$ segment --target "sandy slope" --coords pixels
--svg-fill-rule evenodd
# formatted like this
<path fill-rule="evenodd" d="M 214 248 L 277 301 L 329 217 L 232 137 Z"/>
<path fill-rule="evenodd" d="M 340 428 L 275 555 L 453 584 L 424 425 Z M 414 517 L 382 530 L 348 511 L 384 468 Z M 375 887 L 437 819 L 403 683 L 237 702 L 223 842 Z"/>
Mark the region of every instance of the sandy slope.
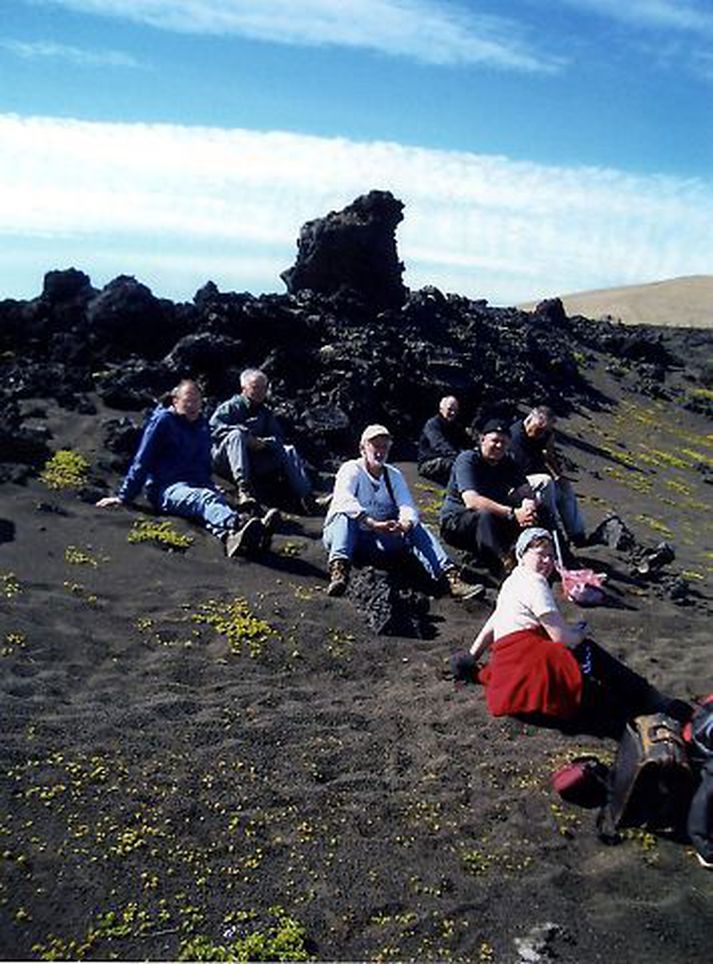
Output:
<path fill-rule="evenodd" d="M 279 918 L 277 905 L 305 927 L 307 951 L 319 960 L 544 961 L 690 964 L 709 960 L 713 915 L 713 876 L 702 871 L 685 845 L 634 833 L 616 848 L 598 842 L 592 813 L 561 804 L 549 787 L 551 768 L 578 751 L 612 754 L 613 743 L 489 719 L 478 687 L 460 689 L 442 678 L 443 658 L 472 638 L 488 606 L 433 601 L 433 639 L 375 638 L 347 600 L 326 597 L 319 519 L 289 518 L 264 562 L 225 561 L 215 539 L 179 521 L 175 526 L 195 539 L 182 556 L 126 541 L 136 512 L 101 512 L 71 491 L 51 492 L 38 480 L 0 487 L 0 618 L 1 812 L 0 957 L 11 958 L 175 960 L 197 936 L 218 945 L 266 934 Z M 656 584 L 632 580 L 625 556 L 600 546 L 583 553 L 581 561 L 609 571 L 613 606 L 587 612 L 594 635 L 660 685 L 681 696 L 713 690 L 710 635 L 713 530 L 710 519 L 711 489 L 697 463 L 713 459 L 709 420 L 635 394 L 635 374 L 624 383 L 602 372 L 598 410 L 583 410 L 562 426 L 591 526 L 615 508 L 648 546 L 667 536 L 677 544 L 677 564 L 701 593 L 689 606 L 677 607 Z M 239 597 L 276 632 L 232 646 L 218 624 L 194 619 Z M 56 448 L 70 440 L 97 466 L 101 457 L 90 418 L 78 436 L 76 416 L 50 410 Z M 438 494 L 407 467 L 426 518 L 432 520 Z M 523 956 L 516 942 L 528 938 L 541 957 Z"/>
<path fill-rule="evenodd" d="M 647 284 L 560 295 L 568 316 L 578 314 L 592 318 L 610 317 L 628 324 L 647 324 L 672 326 L 713 327 L 713 275 L 683 277 Z M 520 306 L 528 310 L 534 308 L 534 303 Z"/>

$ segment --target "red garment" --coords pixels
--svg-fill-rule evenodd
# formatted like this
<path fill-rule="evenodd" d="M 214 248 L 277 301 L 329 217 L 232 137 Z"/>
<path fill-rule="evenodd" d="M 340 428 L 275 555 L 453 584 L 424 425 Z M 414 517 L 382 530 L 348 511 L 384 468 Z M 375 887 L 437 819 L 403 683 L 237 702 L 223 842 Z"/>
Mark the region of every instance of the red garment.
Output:
<path fill-rule="evenodd" d="M 538 713 L 558 719 L 568 719 L 574 716 L 581 702 L 582 677 L 580 666 L 572 653 L 564 644 L 553 642 L 542 628 L 512 632 L 493 643 L 489 663 L 478 672 L 478 680 L 485 686 L 488 709 L 493 716 L 514 715 L 529 713 Z"/>

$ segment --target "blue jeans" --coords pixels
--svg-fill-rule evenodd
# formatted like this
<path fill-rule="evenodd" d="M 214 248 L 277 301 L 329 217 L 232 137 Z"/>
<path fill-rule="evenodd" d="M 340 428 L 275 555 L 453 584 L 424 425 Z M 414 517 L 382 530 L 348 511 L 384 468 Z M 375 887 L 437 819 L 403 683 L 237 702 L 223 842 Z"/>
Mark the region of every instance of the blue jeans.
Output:
<path fill-rule="evenodd" d="M 220 537 L 233 528 L 238 514 L 228 504 L 220 492 L 213 488 L 192 486 L 182 482 L 178 482 L 166 487 L 159 495 L 158 505 L 161 512 L 177 516 L 201 523 L 213 534 Z"/>
<path fill-rule="evenodd" d="M 213 449 L 213 459 L 215 470 L 222 475 L 249 484 L 253 479 L 272 474 L 283 474 L 292 494 L 300 499 L 310 494 L 313 488 L 306 473 L 302 459 L 294 446 L 284 444 L 275 440 L 268 443 L 266 447 L 257 451 L 252 451 L 248 446 L 249 433 L 235 428 Z"/>
<path fill-rule="evenodd" d="M 362 528 L 357 520 L 349 517 L 343 513 L 337 513 L 326 523 L 323 533 L 323 542 L 329 554 L 329 561 L 340 559 L 352 560 L 355 555 L 366 561 L 378 561 L 380 555 L 392 555 L 406 550 L 412 552 L 431 577 L 437 581 L 445 571 L 455 565 L 428 528 L 418 522 L 405 537 L 389 533 L 376 533 Z"/>

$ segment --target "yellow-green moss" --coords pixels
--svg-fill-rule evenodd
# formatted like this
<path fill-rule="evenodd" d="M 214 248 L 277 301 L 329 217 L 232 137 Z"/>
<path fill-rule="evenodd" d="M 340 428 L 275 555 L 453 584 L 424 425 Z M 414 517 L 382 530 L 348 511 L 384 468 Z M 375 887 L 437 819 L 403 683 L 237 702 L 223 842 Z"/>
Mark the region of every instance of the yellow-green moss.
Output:
<path fill-rule="evenodd" d="M 264 930 L 253 930 L 246 934 L 234 938 L 225 944 L 215 944 L 209 937 L 199 935 L 181 943 L 178 961 L 307 961 L 311 959 L 305 945 L 306 933 L 304 926 L 297 920 L 278 908 L 272 908 L 271 913 L 275 920 Z M 241 925 L 240 930 L 244 929 L 246 925 Z"/>
<path fill-rule="evenodd" d="M 169 520 L 142 520 L 134 523 L 127 537 L 129 542 L 133 544 L 147 542 L 155 544 L 166 550 L 173 550 L 184 551 L 192 545 L 194 540 L 192 536 L 177 531 Z"/>
<path fill-rule="evenodd" d="M 277 635 L 277 631 L 264 620 L 257 617 L 252 613 L 246 600 L 238 597 L 229 602 L 212 600 L 200 605 L 197 611 L 190 617 L 196 622 L 209 625 L 227 639 L 231 652 L 238 655 L 242 652 L 243 646 L 247 644 L 250 656 L 254 657 L 260 655 L 264 644 L 270 636 Z"/>
<path fill-rule="evenodd" d="M 49 488 L 55 490 L 80 488 L 86 484 L 89 464 L 81 454 L 68 449 L 61 449 L 56 452 L 46 463 L 40 477 Z"/>

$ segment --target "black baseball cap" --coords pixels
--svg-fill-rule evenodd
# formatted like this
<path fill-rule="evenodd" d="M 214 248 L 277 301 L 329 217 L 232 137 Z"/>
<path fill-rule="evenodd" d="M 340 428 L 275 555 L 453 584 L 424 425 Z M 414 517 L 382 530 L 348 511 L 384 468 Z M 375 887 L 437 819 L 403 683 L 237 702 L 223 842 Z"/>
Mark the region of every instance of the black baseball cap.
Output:
<path fill-rule="evenodd" d="M 505 435 L 509 437 L 511 434 L 509 425 L 505 420 L 498 418 L 490 418 L 484 425 L 481 430 L 481 434 L 484 435 L 491 433 L 497 433 Z"/>

